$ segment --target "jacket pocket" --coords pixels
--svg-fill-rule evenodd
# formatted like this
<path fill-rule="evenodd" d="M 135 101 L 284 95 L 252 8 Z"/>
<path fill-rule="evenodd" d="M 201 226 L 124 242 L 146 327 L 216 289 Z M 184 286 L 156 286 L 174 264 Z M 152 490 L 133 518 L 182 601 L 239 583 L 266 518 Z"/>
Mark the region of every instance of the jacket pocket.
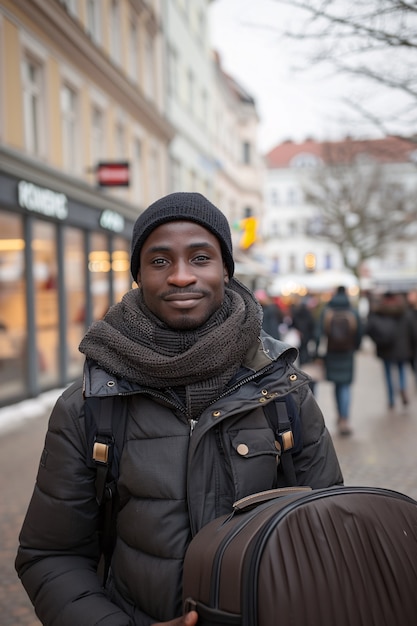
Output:
<path fill-rule="evenodd" d="M 270 489 L 276 487 L 277 473 L 277 467 L 279 463 L 279 454 L 276 447 L 273 432 L 269 427 L 261 429 L 242 429 L 229 431 L 231 450 L 231 463 L 235 486 L 237 499 L 259 491 Z"/>

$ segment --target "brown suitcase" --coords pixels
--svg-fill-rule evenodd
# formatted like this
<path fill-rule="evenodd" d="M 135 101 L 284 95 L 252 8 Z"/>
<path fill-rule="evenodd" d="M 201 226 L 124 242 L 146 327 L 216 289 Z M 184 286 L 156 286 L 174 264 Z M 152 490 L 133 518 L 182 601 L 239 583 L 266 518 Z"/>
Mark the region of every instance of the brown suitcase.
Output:
<path fill-rule="evenodd" d="M 204 527 L 191 541 L 184 563 L 184 603 L 186 611 L 194 607 L 199 613 L 199 626 L 239 625 L 244 626 L 417 626 L 417 502 L 401 493 L 379 488 L 357 487 L 334 487 L 320 490 L 291 488 L 256 494 L 236 503 L 233 514 L 215 520 Z"/>

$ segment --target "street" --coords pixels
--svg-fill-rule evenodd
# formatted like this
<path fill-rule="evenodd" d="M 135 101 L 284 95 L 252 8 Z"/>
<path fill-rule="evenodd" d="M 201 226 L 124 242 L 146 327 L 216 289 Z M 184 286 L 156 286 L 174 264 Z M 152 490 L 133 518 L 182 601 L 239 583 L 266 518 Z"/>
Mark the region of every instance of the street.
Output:
<path fill-rule="evenodd" d="M 371 346 L 366 344 L 356 359 L 356 372 L 351 412 L 354 434 L 350 437 L 341 437 L 336 434 L 336 417 L 332 384 L 325 382 L 318 383 L 317 399 L 324 413 L 329 430 L 333 434 L 346 485 L 364 485 L 386 487 L 397 490 L 417 499 L 417 475 L 415 445 L 417 441 L 417 391 L 411 372 L 407 371 L 410 402 L 406 410 L 399 406 L 395 411 L 388 412 L 381 363 L 374 357 Z M 1 491 L 0 518 L 0 593 L 1 626 L 40 626 L 29 601 L 16 575 L 14 568 L 18 534 L 32 490 L 47 424 L 48 412 L 24 422 L 0 435 L 0 487 Z"/>

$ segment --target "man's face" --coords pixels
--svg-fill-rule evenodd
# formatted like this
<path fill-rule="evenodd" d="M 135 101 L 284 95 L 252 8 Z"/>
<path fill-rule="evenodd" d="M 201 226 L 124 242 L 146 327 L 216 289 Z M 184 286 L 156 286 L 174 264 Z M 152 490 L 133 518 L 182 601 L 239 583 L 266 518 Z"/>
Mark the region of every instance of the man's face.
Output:
<path fill-rule="evenodd" d="M 219 240 L 205 228 L 191 221 L 172 221 L 155 228 L 145 241 L 140 254 L 140 265 L 137 281 L 142 291 L 145 304 L 156 316 L 170 327 L 179 330 L 195 329 L 204 324 L 223 302 L 225 286 L 228 282 L 228 273 L 223 260 Z"/>

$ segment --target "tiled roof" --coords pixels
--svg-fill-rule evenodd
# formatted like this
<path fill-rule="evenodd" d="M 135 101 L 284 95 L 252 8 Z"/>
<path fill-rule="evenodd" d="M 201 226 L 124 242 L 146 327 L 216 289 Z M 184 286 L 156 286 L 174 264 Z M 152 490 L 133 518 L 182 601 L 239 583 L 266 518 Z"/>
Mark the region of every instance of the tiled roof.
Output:
<path fill-rule="evenodd" d="M 295 167 L 297 158 L 306 157 L 315 157 L 327 164 L 347 163 L 360 155 L 367 155 L 382 163 L 403 163 L 412 160 L 417 163 L 417 139 L 411 140 L 391 136 L 380 139 L 359 140 L 348 138 L 338 141 L 318 142 L 312 139 L 308 139 L 300 143 L 295 143 L 289 140 L 278 145 L 265 155 L 265 161 L 268 169 Z"/>

